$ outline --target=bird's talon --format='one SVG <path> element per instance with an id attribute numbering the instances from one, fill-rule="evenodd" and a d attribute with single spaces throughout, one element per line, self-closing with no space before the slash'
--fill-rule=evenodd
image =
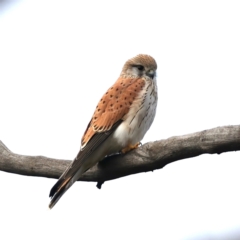
<path id="1" fill-rule="evenodd" d="M 138 148 L 141 144 L 142 143 L 138 142 L 134 145 L 132 145 L 130 144 L 121 150 L 122 153 L 124 154 L 134 149 Z"/>

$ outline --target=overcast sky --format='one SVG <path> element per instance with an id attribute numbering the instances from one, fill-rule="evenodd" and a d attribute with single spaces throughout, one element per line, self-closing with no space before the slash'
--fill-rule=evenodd
<path id="1" fill-rule="evenodd" d="M 23 0 L 21 1 L 1 1 L 0 8 L 0 139 L 13 152 L 25 155 L 39 155 L 62 159 L 73 159 L 79 150 L 81 137 L 101 96 L 117 79 L 126 60 L 140 53 L 148 54 L 154 57 L 158 64 L 158 79 L 159 99 L 157 113 L 154 123 L 142 142 L 152 141 L 226 125 L 240 124 L 239 102 L 240 64 L 240 1 L 129 1 L 97 1 L 52 1 Z M 0 212 L 1 239 L 127 239 L 205 240 L 214 239 L 240 239 L 240 152 L 232 152 L 219 155 L 204 155 L 194 158 L 176 162 L 154 172 L 138 174 L 107 182 L 98 190 L 95 183 L 78 182 L 71 188 L 51 211 L 48 208 L 49 199 L 48 194 L 56 180 L 37 177 L 29 177 L 0 172 L 1 191 Z"/>

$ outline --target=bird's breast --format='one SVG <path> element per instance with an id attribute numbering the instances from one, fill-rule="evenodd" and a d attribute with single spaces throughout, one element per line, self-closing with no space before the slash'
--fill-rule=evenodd
<path id="1" fill-rule="evenodd" d="M 134 145 L 135 144 L 141 141 L 153 122 L 155 116 L 157 104 L 157 87 L 154 81 L 146 81 L 145 87 L 141 90 L 136 98 L 132 104 L 128 113 L 124 116 L 123 121 L 119 127 L 115 130 L 114 136 L 122 147 L 124 147 L 130 144 Z"/>

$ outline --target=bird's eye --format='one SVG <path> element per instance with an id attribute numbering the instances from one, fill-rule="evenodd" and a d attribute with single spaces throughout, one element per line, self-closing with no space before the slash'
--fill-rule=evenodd
<path id="1" fill-rule="evenodd" d="M 144 69 L 145 68 L 141 65 L 137 65 L 136 67 L 137 67 L 139 71 L 143 71 Z"/>

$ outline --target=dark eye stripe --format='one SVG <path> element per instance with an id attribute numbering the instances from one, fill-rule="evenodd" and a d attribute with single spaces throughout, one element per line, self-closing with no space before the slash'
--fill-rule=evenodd
<path id="1" fill-rule="evenodd" d="M 144 66 L 140 65 L 134 65 L 132 66 L 138 68 L 139 71 L 143 71 L 144 70 Z"/>

